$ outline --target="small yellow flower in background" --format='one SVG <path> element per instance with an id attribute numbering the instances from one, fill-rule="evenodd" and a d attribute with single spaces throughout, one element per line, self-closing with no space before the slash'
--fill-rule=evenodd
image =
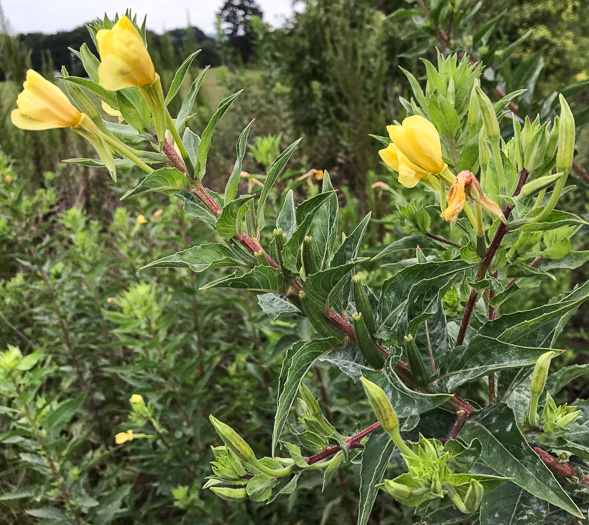
<path id="1" fill-rule="evenodd" d="M 143 398 L 141 395 L 137 394 L 133 394 L 129 400 L 131 404 L 139 403 L 143 404 L 144 402 Z"/>
<path id="2" fill-rule="evenodd" d="M 139 215 L 136 220 L 137 226 L 144 224 L 148 222 L 144 215 Z"/>
<path id="3" fill-rule="evenodd" d="M 442 218 L 449 222 L 455 222 L 459 214 L 462 210 L 464 206 L 466 196 L 465 191 L 465 187 L 467 184 L 471 185 L 474 178 L 471 172 L 464 170 L 457 175 L 456 182 L 451 187 L 449 193 L 447 207 L 441 214 Z"/>
<path id="4" fill-rule="evenodd" d="M 17 98 L 17 108 L 11 114 L 12 123 L 19 128 L 27 130 L 42 130 L 78 126 L 82 118 L 82 113 L 73 106 L 65 94 L 56 86 L 32 70 L 27 70 L 26 80 L 23 85 L 24 89 Z"/>
<path id="5" fill-rule="evenodd" d="M 110 304 L 116 303 L 116 299 L 113 297 L 108 297 L 107 299 L 107 303 Z"/>
<path id="6" fill-rule="evenodd" d="M 414 115 L 403 120 L 402 125 L 392 125 L 387 128 L 392 144 L 378 153 L 386 164 L 399 173 L 399 182 L 406 187 L 411 188 L 430 173 L 435 174 L 445 171 L 446 165 L 442 157 L 440 137 L 434 125 L 422 116 Z"/>
<path id="7" fill-rule="evenodd" d="M 131 430 L 126 431 L 128 432 L 122 432 L 115 435 L 115 441 L 117 445 L 119 445 L 123 444 L 128 441 L 132 441 L 134 438 L 133 431 Z"/>
<path id="8" fill-rule="evenodd" d="M 113 108 L 108 104 L 104 101 L 102 101 L 102 107 L 106 114 L 110 116 L 117 117 L 119 123 L 121 123 L 124 121 L 124 117 L 123 117 L 121 112 Z"/>
<path id="9" fill-rule="evenodd" d="M 9 174 L 8 174 L 4 176 L 4 179 L 6 183 L 11 183 L 13 179 L 11 175 Z"/>
<path id="10" fill-rule="evenodd" d="M 152 216 L 151 221 L 154 222 L 156 221 L 163 212 L 163 209 L 158 209 Z"/>
<path id="11" fill-rule="evenodd" d="M 575 80 L 578 82 L 584 81 L 588 79 L 589 77 L 589 76 L 586 71 L 585 72 L 584 70 L 575 75 Z"/>
<path id="12" fill-rule="evenodd" d="M 108 90 L 115 91 L 134 86 L 139 87 L 151 84 L 156 78 L 156 74 L 152 60 L 140 35 L 136 28 L 127 16 L 123 16 L 110 30 L 105 29 L 98 31 L 96 37 L 101 63 L 98 69 L 99 81 L 100 85 Z"/>

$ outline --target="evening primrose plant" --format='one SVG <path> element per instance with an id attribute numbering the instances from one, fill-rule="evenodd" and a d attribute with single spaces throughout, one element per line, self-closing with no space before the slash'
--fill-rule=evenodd
<path id="1" fill-rule="evenodd" d="M 91 141 L 99 139 L 101 160 L 73 159 L 81 164 L 103 165 L 113 174 L 117 166 L 133 164 L 148 174 L 123 199 L 161 192 L 181 201 L 185 215 L 209 225 L 211 240 L 158 258 L 142 269 L 183 268 L 213 276 L 201 289 L 232 288 L 256 293 L 260 307 L 273 319 L 298 319 L 299 338 L 285 353 L 279 378 L 272 436 L 259 443 L 243 428 L 233 428 L 217 412 L 209 419 L 220 439 L 212 449 L 215 458 L 205 487 L 227 501 L 269 502 L 296 491 L 299 480 L 322 473 L 324 489 L 339 469 L 353 470 L 360 478 L 357 523 L 366 525 L 380 489 L 430 523 L 512 523 L 533 511 L 538 523 L 567 523 L 586 514 L 585 479 L 589 430 L 568 407 L 557 407 L 544 389 L 556 396 L 564 381 L 547 381 L 551 360 L 559 355 L 558 337 L 567 321 L 589 295 L 588 283 L 526 311 L 512 311 L 509 298 L 559 268 L 573 268 L 587 261 L 587 254 L 550 249 L 556 242 L 547 238 L 557 229 L 570 237 L 588 226 L 583 218 L 555 209 L 564 188 L 574 152 L 575 123 L 566 99 L 560 96 L 560 117 L 552 123 L 518 124 L 502 99 L 493 103 L 480 86 L 483 65 L 439 54 L 437 67 L 427 61 L 425 90 L 412 72 L 405 71 L 415 96 L 401 102 L 409 116 L 387 128 L 389 137 L 375 136 L 384 146 L 379 155 L 401 185 L 422 204 L 418 222 L 423 235 L 406 236 L 367 252 L 362 242 L 372 217 L 370 213 L 342 235 L 338 196 L 327 171 L 322 171 L 321 190 L 303 201 L 291 188 L 280 201 L 269 198 L 300 141 L 287 146 L 268 167 L 259 192 L 240 195 L 240 178 L 252 122 L 240 133 L 233 170 L 227 174 L 223 195 L 203 186 L 215 127 L 240 93 L 225 98 L 199 135 L 188 126 L 206 69 L 195 78 L 175 118 L 166 109 L 180 88 L 196 52 L 181 65 L 165 97 L 144 42 L 144 31 L 125 15 L 113 23 L 106 18 L 90 26 L 100 57 L 83 48 L 77 53 L 90 79 L 63 75 L 63 84 L 82 113 L 51 84 L 51 98 L 38 96 L 33 72 L 18 103 L 15 126 L 35 121 L 38 129 L 66 125 L 77 131 L 81 120 L 92 121 Z M 136 315 L 144 337 L 137 346 L 147 361 L 159 361 L 163 379 L 179 392 L 178 378 L 165 372 L 174 352 L 161 352 L 167 326 L 158 323 L 167 305 L 156 302 L 147 285 L 138 284 L 117 300 L 126 315 Z M 367 400 L 355 423 L 339 429 L 330 410 L 328 386 L 308 373 L 321 363 L 355 381 L 357 398 Z M 133 395 L 129 420 L 114 439 L 127 447 L 137 446 L 134 422 L 149 426 L 173 457 L 175 448 L 157 422 L 152 407 Z M 95 99 L 121 114 L 122 123 L 102 120 Z M 174 399 L 178 412 L 188 416 L 180 395 Z M 399 213 L 418 215 L 410 201 Z M 389 480 L 389 465 L 403 473 Z M 565 366 L 558 377 L 577 377 Z M 271 202 L 282 202 L 280 209 L 271 210 Z M 298 419 L 289 418 L 294 403 Z M 547 432 L 541 427 L 541 405 Z M 416 256 L 399 258 L 409 250 Z"/>

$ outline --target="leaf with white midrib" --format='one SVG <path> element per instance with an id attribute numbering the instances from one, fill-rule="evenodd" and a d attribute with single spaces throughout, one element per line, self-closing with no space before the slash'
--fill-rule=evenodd
<path id="1" fill-rule="evenodd" d="M 221 237 L 228 239 L 234 236 L 238 233 L 240 222 L 244 213 L 243 209 L 253 197 L 253 195 L 243 195 L 225 205 L 221 214 L 216 223 L 216 229 Z"/>
<path id="2" fill-rule="evenodd" d="M 168 194 L 175 193 L 188 188 L 189 183 L 185 175 L 177 169 L 172 167 L 167 167 L 154 171 L 147 175 L 145 179 L 136 187 L 126 192 L 120 200 L 123 200 L 129 197 L 148 192 L 158 192 Z"/>
<path id="3" fill-rule="evenodd" d="M 246 274 L 239 275 L 237 271 L 230 275 L 213 281 L 202 287 L 201 290 L 222 287 L 240 289 L 246 289 L 255 292 L 284 292 L 286 289 L 286 284 L 283 275 L 279 269 L 267 266 L 257 266 Z"/>
<path id="4" fill-rule="evenodd" d="M 223 267 L 240 266 L 246 264 L 242 261 L 238 260 L 232 251 L 228 248 L 220 244 L 211 243 L 201 245 L 192 247 L 168 256 L 161 258 L 146 265 L 140 269 L 145 269 L 153 267 L 187 267 L 196 272 L 201 272 L 210 269 Z"/>
<path id="5" fill-rule="evenodd" d="M 477 411 L 473 412 L 458 435 L 468 443 L 477 437 L 482 445 L 481 459 L 487 466 L 500 475 L 512 478 L 512 482 L 539 498 L 565 510 L 574 516 L 583 517 L 578 508 L 561 486 L 539 456 L 533 450 L 529 445 L 519 429 L 512 410 L 503 403 L 498 403 Z"/>
<path id="6" fill-rule="evenodd" d="M 306 280 L 303 286 L 303 290 L 309 300 L 310 304 L 318 310 L 323 311 L 326 307 L 327 301 L 330 293 L 337 285 L 361 260 L 320 271 L 309 276 Z"/>

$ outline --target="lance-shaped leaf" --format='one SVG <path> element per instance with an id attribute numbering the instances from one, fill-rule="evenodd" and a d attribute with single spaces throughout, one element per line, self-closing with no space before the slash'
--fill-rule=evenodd
<path id="1" fill-rule="evenodd" d="M 533 495 L 550 503 L 578 517 L 583 516 L 575 504 L 561 486 L 539 456 L 534 451 L 529 445 L 519 429 L 512 410 L 506 405 L 502 403 L 498 403 L 472 413 L 458 436 L 468 442 L 476 438 L 480 441 L 482 446 L 481 459 L 486 465 L 498 474 L 507 477 L 512 478 L 512 482 Z"/>
<path id="2" fill-rule="evenodd" d="M 142 269 L 157 267 L 186 267 L 197 273 L 210 269 L 223 267 L 240 266 L 245 265 L 245 262 L 238 259 L 232 251 L 224 245 L 212 243 L 208 243 L 199 246 L 195 246 L 168 256 L 164 257 L 145 265 Z"/>
<path id="3" fill-rule="evenodd" d="M 148 192 L 158 192 L 168 194 L 176 193 L 187 188 L 189 183 L 185 175 L 176 168 L 166 167 L 155 171 L 151 173 L 138 185 L 124 194 L 121 200 L 137 195 Z"/>
<path id="4" fill-rule="evenodd" d="M 249 133 L 254 121 L 253 119 L 244 129 L 241 133 L 238 141 L 236 147 L 237 156 L 233 168 L 232 172 L 226 184 L 225 191 L 224 201 L 226 205 L 234 199 L 237 193 L 242 167 L 243 159 L 247 150 L 247 141 Z"/>
<path id="5" fill-rule="evenodd" d="M 535 231 L 547 231 L 565 226 L 585 226 L 589 224 L 581 218 L 571 213 L 560 210 L 553 210 L 547 217 L 540 222 L 524 224 L 513 231 L 524 231 L 528 232 Z"/>
<path id="6" fill-rule="evenodd" d="M 228 239 L 234 236 L 238 233 L 240 223 L 247 209 L 248 203 L 253 197 L 252 195 L 246 195 L 232 201 L 224 207 L 222 212 L 216 223 L 216 229 L 221 237 Z"/>
<path id="7" fill-rule="evenodd" d="M 452 391 L 461 385 L 483 376 L 505 369 L 518 368 L 535 364 L 539 357 L 546 352 L 545 348 L 526 347 L 508 343 L 484 336 L 478 335 L 470 340 L 468 344 L 449 349 L 438 362 L 437 377 L 431 381 L 435 387 L 448 391 Z"/>
<path id="8" fill-rule="evenodd" d="M 247 289 L 253 292 L 259 293 L 276 292 L 285 292 L 287 287 L 286 283 L 282 274 L 279 269 L 267 266 L 257 266 L 251 271 L 241 275 L 235 272 L 229 276 L 220 278 L 205 285 L 200 289 L 206 289 L 224 287 L 238 289 Z"/>
<path id="9" fill-rule="evenodd" d="M 226 112 L 243 90 L 242 90 L 221 101 L 216 112 L 211 118 L 204 131 L 201 138 L 197 153 L 197 162 L 195 168 L 195 174 L 199 180 L 205 176 L 208 152 L 210 148 L 215 127 Z"/>
<path id="10" fill-rule="evenodd" d="M 378 260 L 390 257 L 400 251 L 412 249 L 414 250 L 418 245 L 422 251 L 438 251 L 440 248 L 447 249 L 447 245 L 442 244 L 423 236 L 415 235 L 411 235 L 402 238 L 388 245 L 380 252 L 371 259 L 374 260 Z"/>
<path id="11" fill-rule="evenodd" d="M 97 83 L 91 80 L 78 77 L 74 76 L 67 76 L 64 80 L 80 85 L 92 91 L 99 96 L 101 100 L 103 100 L 108 103 L 112 107 L 117 108 L 118 106 L 116 95 L 114 92 L 110 92 L 103 88 Z"/>
<path id="12" fill-rule="evenodd" d="M 185 214 L 199 219 L 214 227 L 216 223 L 217 219 L 211 212 L 202 202 L 197 196 L 187 191 L 181 191 L 173 195 L 183 201 Z"/>
<path id="13" fill-rule="evenodd" d="M 282 229 L 284 234 L 285 234 L 288 242 L 297 228 L 296 212 L 294 202 L 294 194 L 292 189 L 287 194 L 282 208 L 277 218 L 276 227 Z"/>
<path id="14" fill-rule="evenodd" d="M 589 282 L 586 282 L 563 297 L 559 301 L 529 310 L 502 315 L 495 320 L 487 322 L 480 331 L 481 335 L 492 337 L 503 341 L 507 341 L 525 346 L 544 347 L 552 347 L 569 318 L 589 296 Z"/>
<path id="15" fill-rule="evenodd" d="M 165 105 L 167 106 L 173 99 L 176 95 L 182 84 L 186 74 L 195 57 L 203 50 L 199 49 L 189 55 L 184 61 L 180 67 L 176 72 L 165 99 Z"/>
<path id="16" fill-rule="evenodd" d="M 262 229 L 264 224 L 264 213 L 266 200 L 272 187 L 296 148 L 297 148 L 302 138 L 300 138 L 285 149 L 285 151 L 278 156 L 268 171 L 258 202 L 258 207 L 257 214 L 259 228 Z"/>
<path id="17" fill-rule="evenodd" d="M 189 116 L 203 81 L 205 75 L 209 67 L 208 65 L 194 81 L 190 89 L 188 94 L 184 100 L 175 122 L 178 132 L 182 131 Z"/>
<path id="18" fill-rule="evenodd" d="M 335 267 L 344 265 L 353 261 L 357 257 L 360 245 L 371 217 L 371 212 L 369 212 L 362 220 L 350 235 L 342 243 L 335 253 L 331 262 L 331 266 Z"/>
<path id="19" fill-rule="evenodd" d="M 381 429 L 371 435 L 365 445 L 362 454 L 360 477 L 360 492 L 357 525 L 367 525 L 371 512 L 379 490 L 376 486 L 382 481 L 395 445 L 388 434 Z"/>
<path id="20" fill-rule="evenodd" d="M 303 290 L 310 302 L 317 310 L 322 311 L 326 309 L 329 295 L 340 282 L 353 268 L 357 264 L 362 261 L 356 261 L 337 267 L 330 268 L 313 274 L 307 278 L 303 286 Z"/>
<path id="21" fill-rule="evenodd" d="M 289 412 L 302 380 L 313 364 L 317 359 L 328 352 L 338 344 L 338 339 L 332 337 L 321 339 L 314 339 L 305 343 L 301 341 L 297 342 L 288 350 L 283 362 L 279 378 L 277 398 L 277 409 L 274 421 L 274 426 L 272 440 L 272 454 L 274 454 L 278 440 L 286 422 Z"/>
<path id="22" fill-rule="evenodd" d="M 331 193 L 331 195 L 323 205 L 318 210 L 310 226 L 308 235 L 312 237 L 312 250 L 311 255 L 314 262 L 314 267 L 321 270 L 329 266 L 332 251 L 334 247 L 337 235 L 338 217 L 338 201 L 328 173 L 324 172 L 322 188 L 322 193 Z"/>
<path id="23" fill-rule="evenodd" d="M 274 293 L 269 293 L 265 294 L 258 295 L 258 302 L 260 306 L 269 317 L 273 320 L 275 320 L 282 316 L 286 315 L 301 314 L 300 310 L 285 297 Z"/>

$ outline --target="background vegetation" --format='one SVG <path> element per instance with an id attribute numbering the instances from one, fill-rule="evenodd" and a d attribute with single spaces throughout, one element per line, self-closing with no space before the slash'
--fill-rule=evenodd
<path id="1" fill-rule="evenodd" d="M 31 134 L 14 128 L 8 119 L 28 66 L 52 79 L 63 64 L 71 74 L 82 74 L 81 62 L 68 49 L 93 44 L 84 26 L 65 33 L 14 35 L 3 18 L 0 41 L 0 350 L 18 346 L 24 354 L 39 356 L 43 363 L 16 385 L 1 384 L 0 433 L 0 523 L 66 523 L 76 514 L 83 523 L 286 523 L 355 523 L 358 483 L 355 465 L 346 466 L 323 491 L 321 477 L 301 479 L 298 492 L 268 505 L 251 503 L 232 505 L 201 489 L 212 458 L 210 447 L 220 443 L 207 419 L 210 412 L 237 428 L 247 428 L 251 445 L 267 451 L 283 350 L 312 328 L 305 321 L 267 318 L 253 296 L 231 291 L 198 290 L 209 278 L 183 269 L 140 269 L 149 261 L 210 239 L 210 230 L 205 224 L 189 221 L 178 202 L 160 211 L 169 198 L 118 200 L 138 175 L 121 169 L 123 181 L 114 186 L 103 169 L 60 162 L 65 158 L 93 156 L 87 145 L 62 129 Z M 276 155 L 300 135 L 305 138 L 281 183 L 306 198 L 320 191 L 316 170 L 328 169 L 342 205 L 340 221 L 347 232 L 371 209 L 374 220 L 366 236 L 367 256 L 378 245 L 395 241 L 407 232 L 424 233 L 422 221 L 398 210 L 410 197 L 378 157 L 379 144 L 369 134 L 384 135 L 385 125 L 404 117 L 411 87 L 401 68 L 426 77 L 422 57 L 435 62 L 436 52 L 466 54 L 485 63 L 484 88 L 496 102 L 504 92 L 527 89 L 515 102 L 519 116 L 551 118 L 557 103 L 556 92 L 566 92 L 578 124 L 577 169 L 571 174 L 577 191 L 562 198 L 566 209 L 587 218 L 589 135 L 583 126 L 589 119 L 589 27 L 582 0 L 500 1 L 303 0 L 304 8 L 281 28 L 269 28 L 253 0 L 228 0 L 220 11 L 217 35 L 206 35 L 195 26 L 148 36 L 149 50 L 166 89 L 180 63 L 197 48 L 202 49 L 180 94 L 184 95 L 203 67 L 210 66 L 190 128 L 201 131 L 223 96 L 245 86 L 246 90 L 217 127 L 207 169 L 208 184 L 221 190 L 232 170 L 239 131 L 255 116 L 242 186 L 255 185 Z M 367 408 L 348 378 L 320 366 L 312 371 L 329 419 L 337 427 L 354 427 Z M 585 264 L 559 276 L 559 281 L 529 277 L 512 306 L 522 308 L 557 295 L 588 279 Z M 150 417 L 141 422 L 159 438 L 115 446 L 114 435 L 137 423 L 128 398 L 135 392 L 149 400 Z M 588 310 L 582 309 L 571 320 L 558 346 L 571 349 L 568 364 L 586 364 Z M 370 523 L 412 523 L 411 511 L 384 497 L 378 499 Z M 582 377 L 572 382 L 560 396 L 564 401 L 589 396 Z M 589 250 L 583 230 L 571 240 L 576 250 Z M 58 498 L 64 505 L 45 503 L 48 495 Z M 414 257 L 414 250 L 405 250 L 398 259 Z M 34 429 L 42 421 L 47 436 Z M 463 304 L 444 305 L 461 311 Z"/>

